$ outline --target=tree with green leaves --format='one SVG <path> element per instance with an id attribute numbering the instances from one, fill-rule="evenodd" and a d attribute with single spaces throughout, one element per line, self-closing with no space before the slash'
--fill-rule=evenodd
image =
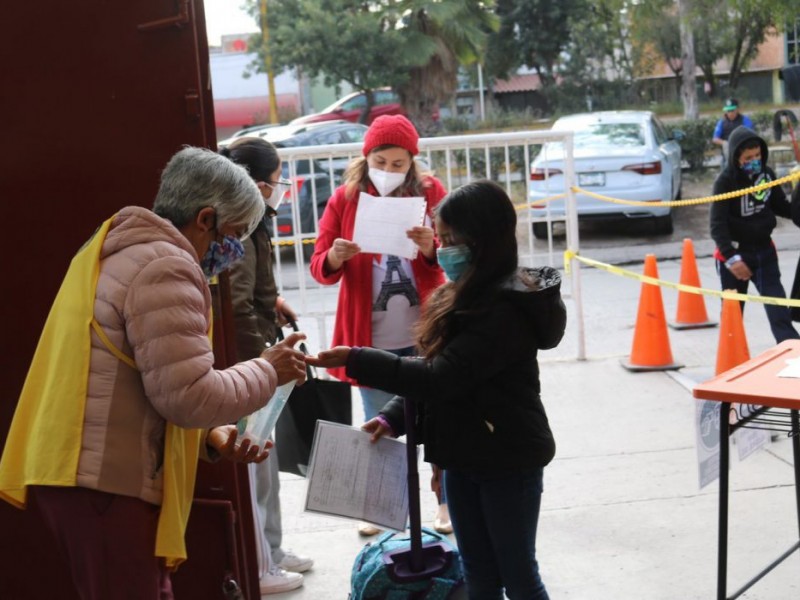
<path id="1" fill-rule="evenodd" d="M 490 3 L 473 0 L 269 0 L 270 51 L 275 68 L 298 67 L 311 78 L 321 77 L 326 85 L 334 87 L 343 81 L 366 94 L 367 104 L 361 118 L 365 120 L 373 103 L 373 89 L 386 86 L 396 89 L 409 116 L 422 133 L 429 133 L 434 126 L 432 117 L 439 104 L 455 93 L 458 64 L 467 64 L 480 56 L 486 36 L 486 28 L 491 27 L 493 16 L 489 9 Z M 261 37 L 253 37 L 250 48 L 263 56 Z M 257 15 L 259 0 L 249 0 L 252 14 Z M 263 71 L 261 57 L 253 67 Z"/>
<path id="2" fill-rule="evenodd" d="M 458 66 L 474 64 L 484 54 L 487 42 L 487 33 L 496 27 L 496 20 L 491 10 L 492 2 L 477 0 L 399 0 L 395 2 L 388 2 L 392 11 L 402 15 L 398 22 L 399 28 L 408 39 L 407 53 L 401 61 L 409 66 L 406 81 L 396 86 L 404 107 L 421 132 L 426 133 L 435 129 L 432 117 L 440 104 L 451 97 L 457 88 Z"/>
<path id="3" fill-rule="evenodd" d="M 500 21 L 499 29 L 490 37 L 487 63 L 490 73 L 501 78 L 515 71 L 521 66 L 526 66 L 536 71 L 544 87 L 553 86 L 557 82 L 558 69 L 563 53 L 571 38 L 570 17 L 585 14 L 589 4 L 587 0 L 563 0 L 556 2 L 549 0 L 497 0 L 496 12 Z"/>
<path id="4" fill-rule="evenodd" d="M 757 54 L 760 45 L 772 34 L 783 30 L 784 26 L 796 11 L 796 0 L 731 0 L 721 3 L 717 0 L 693 0 L 690 14 L 686 16 L 693 24 L 692 31 L 694 39 L 696 64 L 703 74 L 710 96 L 716 93 L 717 85 L 715 69 L 721 59 L 727 60 L 729 67 L 729 86 L 733 91 L 737 88 L 742 74 Z M 633 12 L 633 36 L 636 43 L 637 63 L 645 73 L 648 66 L 652 66 L 655 52 L 667 63 L 676 76 L 680 77 L 682 66 L 679 24 L 676 0 L 649 0 L 635 4 Z"/>
<path id="5" fill-rule="evenodd" d="M 570 17 L 570 40 L 566 47 L 563 71 L 572 80 L 593 84 L 600 80 L 624 82 L 630 84 L 635 81 L 634 64 L 631 52 L 631 45 L 627 6 L 630 0 L 597 0 Z"/>
<path id="6" fill-rule="evenodd" d="M 299 67 L 308 76 L 314 78 L 321 77 L 326 86 L 337 87 L 343 82 L 366 94 L 367 104 L 362 115 L 364 122 L 374 102 L 373 90 L 384 86 L 397 87 L 408 76 L 397 68 L 391 58 L 404 51 L 406 41 L 392 20 L 384 17 L 367 3 L 359 0 L 267 0 L 269 8 L 269 40 L 272 62 L 276 69 Z M 251 38 L 250 49 L 258 53 L 258 59 L 251 67 L 256 71 L 263 71 L 264 53 L 262 38 L 258 35 Z M 258 15 L 258 0 L 249 0 L 250 13 Z"/>

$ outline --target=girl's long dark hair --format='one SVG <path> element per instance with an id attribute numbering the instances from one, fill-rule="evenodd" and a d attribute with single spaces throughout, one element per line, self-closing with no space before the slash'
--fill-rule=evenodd
<path id="1" fill-rule="evenodd" d="M 502 285 L 518 268 L 518 256 L 516 234 L 517 215 L 513 204 L 503 188 L 490 180 L 479 180 L 460 187 L 448 194 L 436 208 L 435 213 L 441 221 L 447 224 L 455 236 L 462 240 L 471 250 L 472 258 L 468 268 L 456 282 L 449 282 L 437 289 L 431 296 L 416 328 L 417 344 L 422 354 L 427 357 L 438 355 L 453 335 L 457 316 L 480 311 L 489 306 Z"/>

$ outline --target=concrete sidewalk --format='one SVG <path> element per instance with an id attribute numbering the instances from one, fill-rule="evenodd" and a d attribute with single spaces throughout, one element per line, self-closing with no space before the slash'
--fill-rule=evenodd
<path id="1" fill-rule="evenodd" d="M 630 373 L 619 365 L 630 352 L 640 292 L 639 282 L 597 270 L 583 269 L 582 274 L 588 360 L 577 361 L 577 333 L 573 321 L 560 347 L 540 354 L 543 399 L 558 443 L 557 457 L 545 472 L 545 492 L 538 539 L 538 555 L 551 598 L 585 600 L 683 600 L 716 598 L 717 483 L 699 490 L 692 386 L 714 375 L 719 328 L 669 332 L 673 357 L 686 366 L 677 372 Z M 732 452 L 729 558 L 729 594 L 797 541 L 798 525 L 794 502 L 791 442 L 784 437 L 740 463 Z M 354 522 L 304 513 L 305 479 L 282 474 L 282 494 L 285 546 L 315 559 L 315 566 L 306 576 L 304 588 L 275 597 L 318 600 L 347 598 L 352 561 L 366 540 L 358 536 Z M 800 597 L 799 557 L 793 556 L 741 597 L 750 600 L 784 600 Z M 752 304 L 745 312 L 745 326 L 752 357 L 774 345 L 762 305 Z M 421 463 L 423 525 L 432 525 L 436 498 L 427 488 L 428 465 Z M 790 288 L 798 253 L 794 250 L 781 253 L 784 286 Z M 703 286 L 718 289 L 712 259 L 697 259 Z M 668 259 L 658 264 L 661 279 L 679 281 L 680 261 Z M 664 289 L 662 295 L 668 320 L 674 316 L 678 293 Z M 313 351 L 320 336 L 316 325 L 307 326 L 300 317 Z M 710 318 L 718 318 L 719 301 L 705 299 Z M 360 398 L 354 393 L 354 423 L 361 422 Z M 641 273 L 641 264 L 625 268 Z M 568 310 L 575 311 L 570 298 L 566 299 Z"/>

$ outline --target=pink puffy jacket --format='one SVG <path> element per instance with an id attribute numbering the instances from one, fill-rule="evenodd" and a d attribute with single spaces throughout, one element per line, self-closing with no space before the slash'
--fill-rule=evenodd
<path id="1" fill-rule="evenodd" d="M 116 358 L 93 331 L 89 382 L 77 482 L 79 486 L 135 497 L 156 504 L 161 504 L 165 423 L 169 421 L 185 428 L 208 428 L 233 422 L 265 405 L 277 386 L 276 372 L 266 360 L 257 358 L 223 370 L 214 370 L 212 349 L 207 336 L 210 325 L 211 295 L 197 256 L 189 241 L 168 221 L 141 207 L 127 207 L 118 214 L 103 245 L 94 311 L 96 320 L 116 347 L 136 361 L 136 370 Z"/>

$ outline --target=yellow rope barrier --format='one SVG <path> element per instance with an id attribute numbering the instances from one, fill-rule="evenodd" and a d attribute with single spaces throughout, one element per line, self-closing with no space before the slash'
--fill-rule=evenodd
<path id="1" fill-rule="evenodd" d="M 775 180 L 747 188 L 726 193 L 701 198 L 672 201 L 641 201 L 623 200 L 595 193 L 573 185 L 571 189 L 576 192 L 601 200 L 617 204 L 621 204 L 634 206 L 665 207 L 674 207 L 694 205 L 730 199 L 756 192 L 785 183 L 800 180 L 800 172 L 795 172 Z"/>
<path id="2" fill-rule="evenodd" d="M 792 307 L 800 307 L 800 300 L 760 296 L 756 296 L 728 291 L 712 290 L 663 280 L 643 275 L 612 265 L 581 256 L 567 249 L 564 253 L 564 261 L 565 271 L 568 275 L 571 270 L 571 260 L 577 260 L 591 267 L 606 271 L 613 274 L 633 279 L 645 283 L 678 290 L 684 292 L 734 300 Z"/>
<path id="3" fill-rule="evenodd" d="M 272 244 L 278 246 L 295 246 L 295 240 L 280 240 Z M 314 238 L 309 238 L 301 240 L 301 244 L 315 244 L 317 240 Z"/>

